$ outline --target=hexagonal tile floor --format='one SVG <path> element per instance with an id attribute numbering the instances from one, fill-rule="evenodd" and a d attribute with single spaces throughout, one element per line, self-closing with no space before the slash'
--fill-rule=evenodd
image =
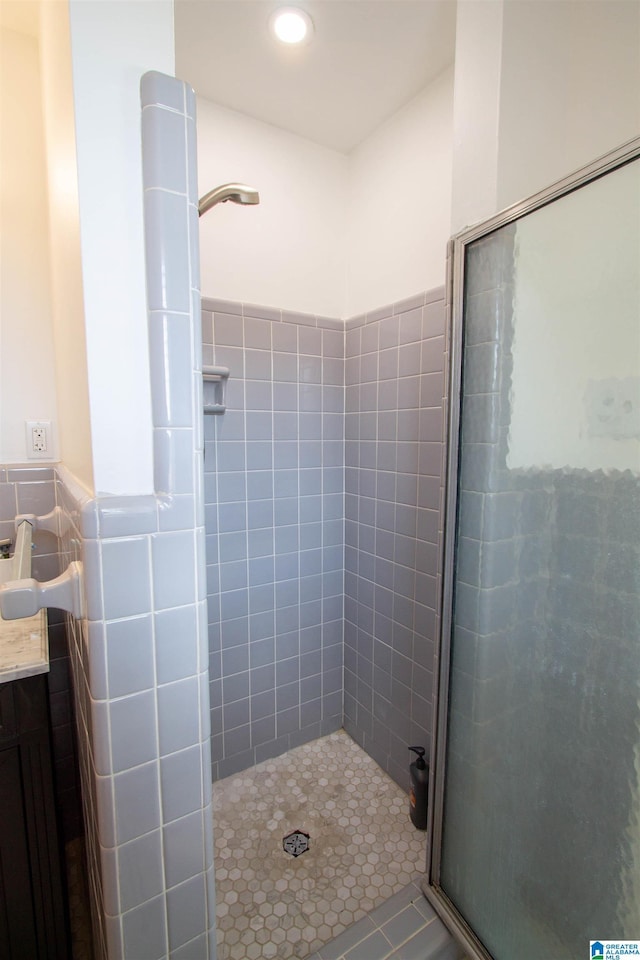
<path id="1" fill-rule="evenodd" d="M 217 908 L 218 960 L 259 960 L 263 958 L 305 958 L 425 871 L 426 836 L 414 828 L 409 818 L 408 797 L 344 731 L 339 731 L 213 784 Z M 295 857 L 283 850 L 283 839 L 297 830 L 309 835 L 309 849 Z"/>

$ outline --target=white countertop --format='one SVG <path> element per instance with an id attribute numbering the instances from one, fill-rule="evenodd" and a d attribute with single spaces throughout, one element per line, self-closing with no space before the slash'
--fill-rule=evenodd
<path id="1" fill-rule="evenodd" d="M 33 617 L 10 621 L 0 618 L 0 683 L 15 680 L 49 671 L 47 624 L 46 611 L 42 610 Z"/>
<path id="2" fill-rule="evenodd" d="M 43 609 L 32 617 L 15 620 L 5 620 L 0 616 L 0 683 L 6 682 L 44 673 L 49 671 L 49 660 L 46 610 Z M 0 582 L 7 581 L 9 573 L 8 561 L 0 559 Z"/>

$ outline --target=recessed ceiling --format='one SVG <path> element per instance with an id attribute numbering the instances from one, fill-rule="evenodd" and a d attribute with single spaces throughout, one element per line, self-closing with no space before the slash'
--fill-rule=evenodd
<path id="1" fill-rule="evenodd" d="M 454 60 L 456 0 L 313 0 L 279 4 L 265 0 L 175 0 L 176 76 L 190 82 L 200 96 L 347 154 L 382 122 L 402 107 Z M 274 10 L 283 5 L 301 7 L 311 16 L 315 29 L 312 42 L 300 48 L 280 46 L 269 32 L 268 21 Z"/>

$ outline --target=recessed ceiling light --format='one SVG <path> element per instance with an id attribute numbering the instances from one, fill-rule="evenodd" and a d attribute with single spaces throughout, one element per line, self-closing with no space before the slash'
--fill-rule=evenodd
<path id="1" fill-rule="evenodd" d="M 313 33 L 313 24 L 309 15 L 301 9 L 292 7 L 285 7 L 275 11 L 269 20 L 270 28 L 277 39 L 283 43 L 290 45 L 296 45 L 309 43 Z"/>

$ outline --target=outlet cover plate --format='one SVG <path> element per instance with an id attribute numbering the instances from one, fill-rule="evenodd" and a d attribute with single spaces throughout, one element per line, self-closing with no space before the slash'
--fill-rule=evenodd
<path id="1" fill-rule="evenodd" d="M 26 454 L 28 460 L 35 459 L 54 460 L 52 422 L 48 420 L 38 420 L 34 421 L 25 421 Z"/>

